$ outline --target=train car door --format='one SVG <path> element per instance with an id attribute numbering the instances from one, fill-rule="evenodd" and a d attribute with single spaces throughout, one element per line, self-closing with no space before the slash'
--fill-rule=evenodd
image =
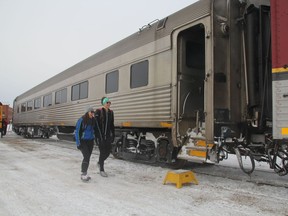
<path id="1" fill-rule="evenodd" d="M 177 124 L 177 138 L 185 136 L 188 130 L 206 129 L 206 135 L 212 136 L 213 123 L 211 124 L 213 112 L 213 84 L 211 71 L 212 65 L 211 38 L 210 31 L 210 19 L 207 17 L 196 22 L 187 28 L 179 30 L 177 37 L 177 57 L 175 57 L 177 62 Z M 211 122 L 207 125 L 207 121 Z"/>

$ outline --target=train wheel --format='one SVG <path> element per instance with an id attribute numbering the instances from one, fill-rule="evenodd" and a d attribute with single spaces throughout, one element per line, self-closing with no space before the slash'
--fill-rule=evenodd
<path id="1" fill-rule="evenodd" d="M 122 144 L 121 140 L 119 141 L 117 141 L 112 147 L 112 154 L 115 158 L 120 159 L 122 159 L 121 155 L 122 149 Z"/>
<path id="2" fill-rule="evenodd" d="M 156 149 L 157 159 L 159 162 L 163 161 L 161 162 L 166 162 L 168 161 L 169 149 L 169 141 L 166 139 L 160 139 L 158 142 L 157 148 Z"/>

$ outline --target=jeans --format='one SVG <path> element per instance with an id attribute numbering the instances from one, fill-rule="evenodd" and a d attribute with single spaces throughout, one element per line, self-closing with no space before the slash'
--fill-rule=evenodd
<path id="1" fill-rule="evenodd" d="M 93 150 L 94 140 L 80 140 L 81 145 L 81 149 L 80 149 L 82 153 L 83 157 L 81 168 L 81 172 L 84 174 L 87 174 L 87 172 L 89 165 L 91 155 Z"/>

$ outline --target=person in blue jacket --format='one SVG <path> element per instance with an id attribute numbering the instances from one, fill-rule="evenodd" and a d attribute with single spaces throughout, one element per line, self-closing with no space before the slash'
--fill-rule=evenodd
<path id="1" fill-rule="evenodd" d="M 96 125 L 94 115 L 95 110 L 91 107 L 89 107 L 84 115 L 78 120 L 76 124 L 75 135 L 76 144 L 78 149 L 82 152 L 83 158 L 81 166 L 81 180 L 84 181 L 88 181 L 92 178 L 88 175 L 87 171 L 89 166 L 90 159 L 93 149 L 95 137 L 95 133 Z"/>

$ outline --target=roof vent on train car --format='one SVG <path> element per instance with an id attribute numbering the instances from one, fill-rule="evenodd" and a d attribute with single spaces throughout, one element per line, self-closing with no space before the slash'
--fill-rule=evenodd
<path id="1" fill-rule="evenodd" d="M 168 17 L 167 17 L 165 18 L 164 18 L 159 21 L 158 22 L 156 29 L 157 31 L 161 29 L 165 28 L 166 20 L 167 22 Z"/>
<path id="2" fill-rule="evenodd" d="M 140 34 L 143 30 L 147 29 L 150 29 L 153 24 L 157 22 L 158 23 L 159 23 L 159 19 L 156 19 L 152 21 L 146 25 L 145 25 L 140 28 L 139 27 L 139 32 Z"/>

